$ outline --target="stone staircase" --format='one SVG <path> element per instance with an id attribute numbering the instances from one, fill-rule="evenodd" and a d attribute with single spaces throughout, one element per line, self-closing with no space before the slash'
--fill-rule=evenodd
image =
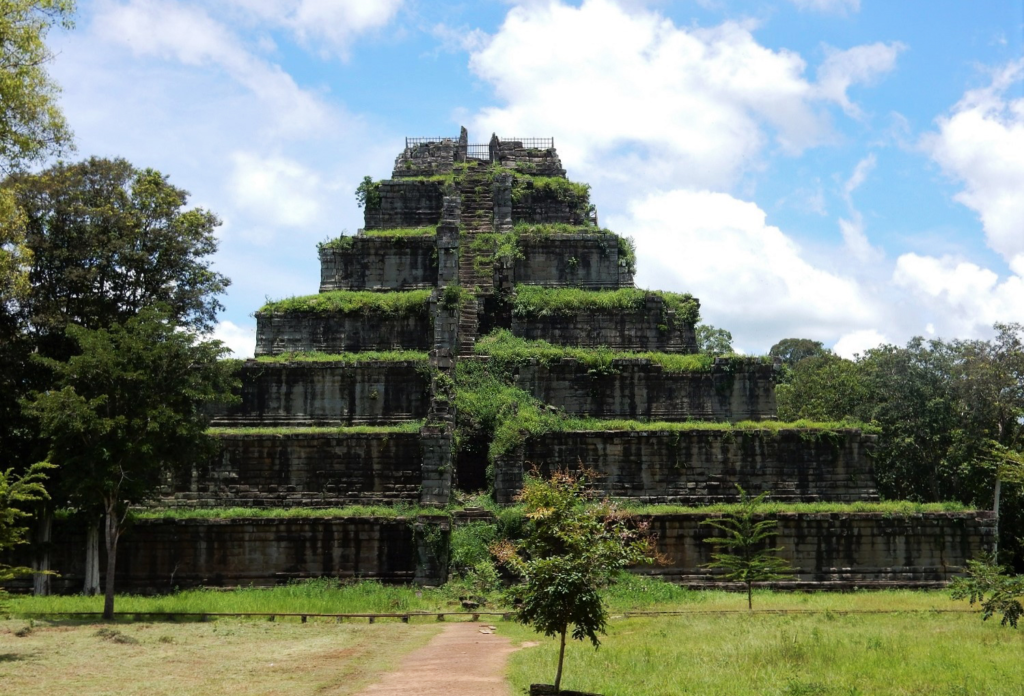
<path id="1" fill-rule="evenodd" d="M 481 250 L 473 249 L 476 235 L 494 233 L 494 203 L 491 183 L 484 163 L 471 163 L 458 188 L 461 201 L 460 220 L 462 228 L 459 261 L 459 283 L 462 288 L 473 293 L 472 298 L 464 299 L 460 314 L 459 339 L 459 355 L 472 355 L 479 325 L 478 316 L 483 296 L 494 292 L 493 270 L 491 266 L 478 264 L 478 260 Z"/>

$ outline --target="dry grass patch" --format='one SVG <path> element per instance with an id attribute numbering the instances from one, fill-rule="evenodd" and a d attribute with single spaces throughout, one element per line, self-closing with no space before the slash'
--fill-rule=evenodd
<path id="1" fill-rule="evenodd" d="M 194 694 L 252 696 L 279 694 L 351 695 L 384 672 L 390 670 L 405 653 L 423 645 L 440 629 L 437 625 L 378 624 L 373 626 L 310 621 L 312 623 L 221 620 L 203 623 L 150 623 L 84 624 L 38 623 L 20 638 L 14 634 L 27 626 L 24 620 L 0 621 L 0 684 L 4 693 L 74 694 L 78 696 L 190 696 Z"/>

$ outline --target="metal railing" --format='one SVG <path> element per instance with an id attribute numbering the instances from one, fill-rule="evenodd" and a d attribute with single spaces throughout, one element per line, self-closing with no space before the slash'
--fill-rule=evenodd
<path id="1" fill-rule="evenodd" d="M 525 149 L 554 149 L 554 144 L 553 137 L 549 138 L 533 138 L 511 137 L 499 137 L 499 142 L 506 143 L 519 143 Z"/>
<path id="2" fill-rule="evenodd" d="M 466 155 L 467 159 L 485 160 L 490 161 L 490 149 L 488 144 L 471 144 L 467 146 Z"/>
<path id="3" fill-rule="evenodd" d="M 405 137 L 405 147 L 408 148 L 419 145 L 431 143 L 438 143 L 449 142 L 455 144 L 456 140 L 450 137 Z"/>

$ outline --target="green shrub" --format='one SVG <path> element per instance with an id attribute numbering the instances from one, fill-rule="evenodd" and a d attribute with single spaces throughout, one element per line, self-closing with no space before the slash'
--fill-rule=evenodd
<path id="1" fill-rule="evenodd" d="M 426 314 L 428 301 L 430 294 L 430 290 L 418 290 L 402 292 L 376 292 L 339 290 L 312 295 L 293 297 L 276 301 L 267 302 L 256 314 L 263 314 L 293 312 L 333 312 L 347 314 L 375 314 L 398 315 Z"/>

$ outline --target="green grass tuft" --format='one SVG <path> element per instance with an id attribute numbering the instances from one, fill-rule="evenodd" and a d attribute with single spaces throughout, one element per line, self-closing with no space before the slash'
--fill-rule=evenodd
<path id="1" fill-rule="evenodd" d="M 550 316 L 561 316 L 590 311 L 621 312 L 639 312 L 645 310 L 647 298 L 653 295 L 661 298 L 668 310 L 675 312 L 672 322 L 693 325 L 700 320 L 699 302 L 689 294 L 681 294 L 662 291 L 650 291 L 633 288 L 623 288 L 616 290 L 584 290 L 576 288 L 544 288 L 536 286 L 517 285 L 513 308 L 513 314 L 523 317 Z M 669 318 L 664 316 L 663 323 L 669 323 Z"/>
<path id="2" fill-rule="evenodd" d="M 260 309 L 257 314 L 296 312 L 336 313 L 401 315 L 426 314 L 431 290 L 419 290 L 400 292 L 377 292 L 339 290 L 312 295 L 295 297 L 269 302 Z"/>
<path id="3" fill-rule="evenodd" d="M 259 356 L 254 360 L 259 363 L 323 362 L 354 364 L 366 362 L 409 362 L 428 363 L 429 355 L 425 352 L 401 350 L 391 351 L 369 351 L 335 354 L 312 351 L 308 352 L 294 352 L 263 356 Z"/>
<path id="4" fill-rule="evenodd" d="M 423 421 L 410 421 L 410 422 L 391 425 L 358 425 L 338 427 L 245 427 L 231 428 L 221 427 L 208 429 L 207 433 L 212 436 L 235 435 L 258 435 L 277 436 L 301 434 L 314 435 L 328 434 L 341 436 L 355 434 L 417 433 L 423 425 Z"/>

